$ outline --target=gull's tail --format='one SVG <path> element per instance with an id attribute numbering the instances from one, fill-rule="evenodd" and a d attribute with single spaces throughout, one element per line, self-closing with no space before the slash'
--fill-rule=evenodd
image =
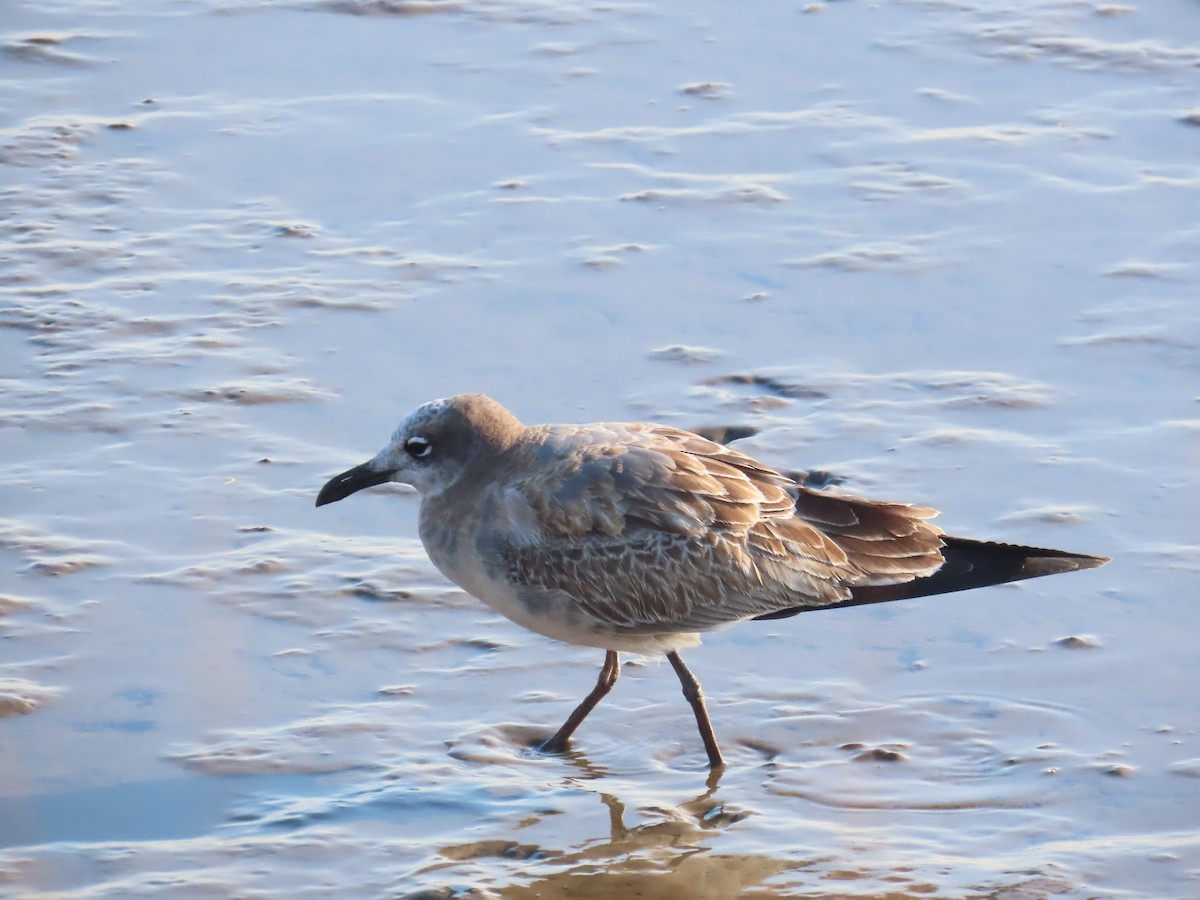
<path id="1" fill-rule="evenodd" d="M 942 554 L 946 561 L 934 574 L 898 584 L 865 586 L 852 588 L 852 599 L 827 606 L 808 606 L 796 607 L 757 617 L 761 619 L 783 618 L 806 611 L 854 606 L 941 594 L 1055 574 L 1098 567 L 1108 562 L 1108 557 L 1085 555 L 1063 551 L 944 536 Z"/>

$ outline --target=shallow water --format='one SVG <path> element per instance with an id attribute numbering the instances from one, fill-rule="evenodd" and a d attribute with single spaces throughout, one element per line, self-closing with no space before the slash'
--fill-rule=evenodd
<path id="1" fill-rule="evenodd" d="M 1200 890 L 1200 746 L 1196 739 L 1198 494 L 1200 15 L 1179 0 L 1144 6 L 1056 0 L 729 5 L 418 0 L 16 1 L 0 12 L 0 442 L 0 892 L 21 896 L 342 896 L 570 898 L 1195 896 Z M 732 765 L 713 780 L 670 668 L 634 660 L 563 759 L 531 752 L 593 683 L 602 656 L 523 633 L 441 579 L 416 541 L 414 496 L 386 487 L 316 511 L 312 499 L 326 477 L 375 453 L 401 415 L 424 400 L 462 390 L 486 390 L 530 422 L 635 419 L 754 431 L 737 445 L 782 468 L 810 470 L 852 492 L 937 506 L 948 532 L 1113 555 L 1105 569 L 945 597 L 740 626 L 689 653 Z"/>

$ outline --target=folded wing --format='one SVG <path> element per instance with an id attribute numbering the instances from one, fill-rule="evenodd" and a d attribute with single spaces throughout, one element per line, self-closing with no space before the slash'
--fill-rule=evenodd
<path id="1" fill-rule="evenodd" d="M 812 491 L 737 451 L 689 433 L 661 426 L 631 424 L 548 429 L 538 440 L 542 458 L 535 477 L 511 487 L 499 505 L 511 527 L 498 529 L 487 538 L 496 544 L 508 579 L 527 590 L 565 594 L 590 618 L 617 633 L 656 633 L 706 630 L 746 618 L 774 616 L 853 602 L 856 587 L 900 584 L 931 575 L 943 564 L 941 531 L 927 521 L 936 511 L 902 504 L 882 503 Z"/>

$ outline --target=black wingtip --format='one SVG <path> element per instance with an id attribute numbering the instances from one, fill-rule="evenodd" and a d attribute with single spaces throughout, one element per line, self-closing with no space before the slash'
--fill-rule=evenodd
<path id="1" fill-rule="evenodd" d="M 805 611 L 863 605 L 955 592 L 1067 572 L 1096 568 L 1112 561 L 1108 557 L 947 536 L 942 536 L 944 565 L 931 575 L 892 585 L 871 585 L 852 588 L 850 600 L 823 606 L 807 606 L 795 607 L 756 617 L 760 619 L 784 618 Z"/>
<path id="2" fill-rule="evenodd" d="M 1077 553 L 1052 549 L 945 536 L 943 552 L 946 562 L 943 568 L 927 579 L 918 579 L 913 585 L 925 588 L 924 593 L 941 593 L 1005 583 L 1056 574 L 1096 568 L 1110 561 L 1109 557 Z"/>
<path id="3" fill-rule="evenodd" d="M 1066 551 L 947 536 L 943 536 L 945 565 L 931 576 L 916 579 L 908 584 L 854 589 L 854 598 L 860 602 L 872 602 L 954 592 L 1098 567 L 1110 561 L 1109 557 L 1075 553 Z"/>

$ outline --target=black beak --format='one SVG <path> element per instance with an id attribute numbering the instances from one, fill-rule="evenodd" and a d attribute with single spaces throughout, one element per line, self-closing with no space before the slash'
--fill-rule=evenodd
<path id="1" fill-rule="evenodd" d="M 390 480 L 392 472 L 374 470 L 369 462 L 352 468 L 333 478 L 323 486 L 316 499 L 317 507 L 340 500 L 362 489 L 384 483 Z"/>

